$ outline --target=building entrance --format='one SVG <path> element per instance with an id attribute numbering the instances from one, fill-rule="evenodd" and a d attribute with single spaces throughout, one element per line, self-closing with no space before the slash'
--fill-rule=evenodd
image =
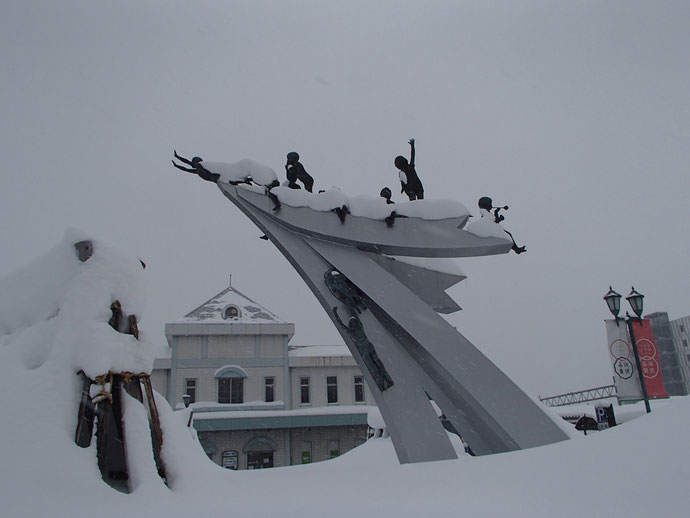
<path id="1" fill-rule="evenodd" d="M 257 452 L 247 452 L 247 469 L 257 469 L 272 468 L 274 464 L 274 451 L 259 451 Z"/>

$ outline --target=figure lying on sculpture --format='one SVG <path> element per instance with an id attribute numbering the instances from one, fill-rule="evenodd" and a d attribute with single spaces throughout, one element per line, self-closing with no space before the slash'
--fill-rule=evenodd
<path id="1" fill-rule="evenodd" d="M 190 160 L 178 155 L 174 150 L 174 157 L 177 159 L 192 167 L 190 168 L 186 168 L 177 164 L 173 160 L 172 162 L 175 167 L 183 171 L 198 175 L 198 176 L 207 181 L 215 183 L 220 179 L 221 175 L 210 171 L 204 167 L 202 158 L 197 156 L 194 157 Z M 247 184 L 251 185 L 252 181 L 249 177 L 243 180 L 239 181 L 226 180 L 232 185 Z M 267 186 L 269 190 L 273 187 L 278 186 L 278 181 L 277 183 Z"/>
<path id="2" fill-rule="evenodd" d="M 498 207 L 492 207 L 492 199 L 489 197 L 483 197 L 478 200 L 478 205 L 481 213 L 481 217 L 492 217 L 489 211 L 494 210 L 493 218 L 495 223 L 500 223 L 505 220 L 504 216 L 499 214 L 499 210 L 508 210 L 508 206 Z M 506 230 L 503 231 L 510 236 L 514 246 L 511 248 L 516 254 L 520 254 L 526 251 L 526 247 L 524 246 L 518 247 L 511 233 Z"/>
<path id="3" fill-rule="evenodd" d="M 173 165 L 180 170 L 191 173 L 196 174 L 204 180 L 216 183 L 220 177 L 220 175 L 209 171 L 202 166 L 203 159 L 197 156 L 193 157 L 191 161 L 179 155 L 174 150 L 174 157 L 184 163 L 192 167 L 190 169 L 182 166 L 172 161 Z"/>

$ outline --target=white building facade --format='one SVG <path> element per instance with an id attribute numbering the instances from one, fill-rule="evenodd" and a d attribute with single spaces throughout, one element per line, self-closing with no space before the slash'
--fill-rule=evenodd
<path id="1" fill-rule="evenodd" d="M 173 407 L 179 406 L 185 397 L 193 410 L 193 425 L 207 454 L 213 461 L 230 469 L 255 469 L 320 461 L 335 457 L 365 442 L 367 433 L 367 414 L 374 402 L 362 375 L 346 346 L 290 346 L 289 342 L 294 334 L 294 325 L 283 320 L 230 286 L 179 321 L 166 324 L 165 331 L 169 346 L 168 357 L 156 359 L 152 376 L 153 387 L 164 395 Z"/>

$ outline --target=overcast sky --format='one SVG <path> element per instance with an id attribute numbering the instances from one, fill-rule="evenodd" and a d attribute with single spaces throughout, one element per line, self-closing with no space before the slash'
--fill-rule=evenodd
<path id="1" fill-rule="evenodd" d="M 687 1 L 471 1 L 423 2 L 43 1 L 4 1 L 0 27 L 0 147 L 4 161 L 0 194 L 0 276 L 7 275 L 59 241 L 67 227 L 76 227 L 141 257 L 148 265 L 150 304 L 141 326 L 163 342 L 163 322 L 179 318 L 224 288 L 231 273 L 234 286 L 297 327 L 293 344 L 341 343 L 338 333 L 292 267 L 215 186 L 171 167 L 172 150 L 224 163 L 248 157 L 271 166 L 283 178 L 286 152 L 296 150 L 319 189 L 337 185 L 349 194 L 375 194 L 388 185 L 400 200 L 394 156 L 409 153 L 408 138 L 417 139 L 417 168 L 428 198 L 456 198 L 476 214 L 476 199 L 487 194 L 510 208 L 504 225 L 529 252 L 458 261 L 470 278 L 448 291 L 464 309 L 448 319 L 513 378 L 535 394 L 547 395 L 611 383 L 603 321 L 609 315 L 602 299 L 610 284 L 625 296 L 633 285 L 645 295 L 646 311 L 668 311 L 672 319 L 690 314 L 688 207 L 690 148 L 690 5 Z"/>

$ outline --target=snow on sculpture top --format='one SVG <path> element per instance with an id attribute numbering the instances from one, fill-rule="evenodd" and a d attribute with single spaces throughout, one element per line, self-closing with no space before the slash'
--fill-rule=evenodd
<path id="1" fill-rule="evenodd" d="M 250 179 L 261 186 L 267 186 L 279 180 L 273 169 L 268 166 L 250 159 L 245 158 L 235 163 L 226 163 L 202 161 L 204 168 L 213 173 L 220 175 L 220 180 L 229 183 L 241 182 Z"/>
<path id="2" fill-rule="evenodd" d="M 524 247 L 518 248 L 510 233 L 491 228 L 491 235 L 486 235 L 486 229 L 474 233 L 463 230 L 471 215 L 464 205 L 454 200 L 415 200 L 410 202 L 390 203 L 389 199 L 362 196 L 348 197 L 336 187 L 313 194 L 310 190 L 281 186 L 274 171 L 269 167 L 246 158 L 234 163 L 205 162 L 200 156 L 188 160 L 174 152 L 174 157 L 191 168 L 181 166 L 173 161 L 175 167 L 217 184 L 223 193 L 241 209 L 248 203 L 282 225 L 300 233 L 380 254 L 420 257 L 461 257 L 507 253 L 506 243 L 512 242 L 514 250 L 518 253 L 524 252 Z M 314 217 L 314 212 L 335 212 L 340 222 L 330 217 Z M 372 220 L 385 222 L 386 227 L 372 226 Z"/>
<path id="3" fill-rule="evenodd" d="M 303 207 L 322 212 L 329 212 L 336 208 L 347 207 L 351 215 L 379 220 L 383 220 L 389 216 L 394 209 L 399 216 L 414 217 L 431 220 L 466 217 L 470 215 L 469 211 L 462 203 L 452 200 L 419 200 L 412 202 L 401 202 L 393 204 L 387 204 L 383 198 L 363 195 L 349 197 L 335 187 L 320 193 L 310 193 L 304 190 L 285 187 L 276 187 L 270 191 L 279 198 L 281 203 L 293 207 Z M 239 186 L 243 189 L 257 190 L 247 186 Z"/>
<path id="4" fill-rule="evenodd" d="M 378 254 L 420 257 L 464 257 L 507 253 L 511 243 L 506 236 L 483 238 L 462 230 L 470 216 L 463 204 L 449 200 L 421 200 L 389 205 L 382 199 L 360 197 L 349 199 L 339 190 L 334 189 L 318 194 L 310 194 L 304 191 L 277 187 L 271 189 L 267 196 L 264 189 L 256 186 L 232 185 L 220 181 L 216 183 L 225 196 L 246 213 L 250 206 L 260 210 L 262 214 L 290 230 L 318 239 L 346 245 Z M 338 216 L 326 214 L 327 211 L 335 212 Z"/>
<path id="5" fill-rule="evenodd" d="M 466 230 L 480 237 L 494 237 L 505 238 L 505 231 L 501 224 L 495 223 L 494 218 L 489 211 L 480 208 L 480 218 L 473 221 L 466 227 Z"/>
<path id="6" fill-rule="evenodd" d="M 141 316 L 146 301 L 144 294 L 145 279 L 142 264 L 137 258 L 129 256 L 100 241 L 91 239 L 77 230 L 68 230 L 62 241 L 46 253 L 13 274 L 0 280 L 0 344 L 11 343 L 21 348 L 21 356 L 27 369 L 38 368 L 50 359 L 69 362 L 75 372 L 82 370 L 91 378 L 109 372 L 151 372 L 156 348 L 141 335 L 138 341 L 133 335 L 116 332 L 109 324 L 112 303 L 118 299 L 125 314 Z M 75 243 L 87 240 L 93 241 L 93 254 L 83 262 L 76 256 Z"/>
<path id="7" fill-rule="evenodd" d="M 390 216 L 392 210 L 402 217 L 414 217 L 427 220 L 437 220 L 451 218 L 471 217 L 469 210 L 460 202 L 446 199 L 422 200 L 389 204 L 382 198 L 363 195 L 349 197 L 336 187 L 316 193 L 312 193 L 302 189 L 293 189 L 286 186 L 280 186 L 277 175 L 271 167 L 248 158 L 245 158 L 233 163 L 213 162 L 199 159 L 198 164 L 215 175 L 219 175 L 218 182 L 233 185 L 245 183 L 239 187 L 260 194 L 267 194 L 267 187 L 279 199 L 280 203 L 293 207 L 304 207 L 321 212 L 329 212 L 346 206 L 349 214 L 379 220 L 383 220 Z M 499 224 L 490 224 L 488 219 L 480 225 L 474 225 L 475 234 L 481 237 L 504 237 Z"/>

